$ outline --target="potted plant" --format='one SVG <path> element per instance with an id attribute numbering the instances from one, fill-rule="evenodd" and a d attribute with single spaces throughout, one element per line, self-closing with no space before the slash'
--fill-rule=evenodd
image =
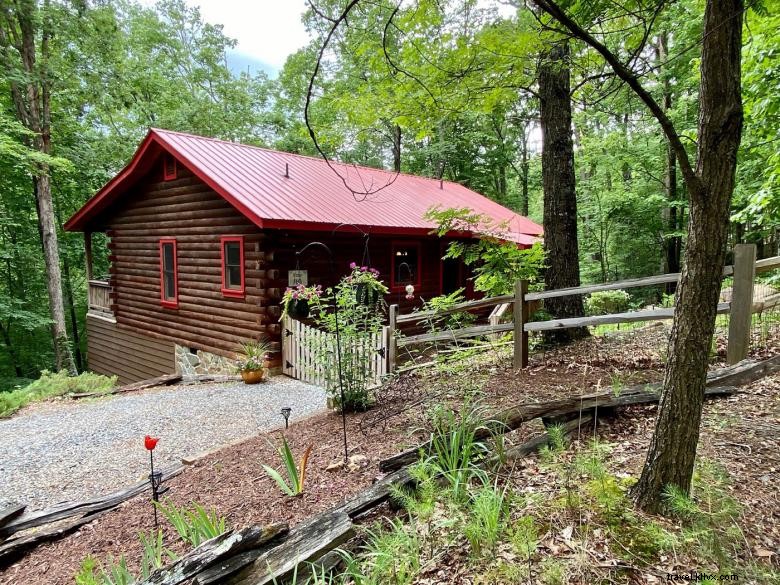
<path id="1" fill-rule="evenodd" d="M 355 299 L 358 304 L 368 306 L 372 306 L 376 305 L 381 297 L 388 293 L 388 289 L 379 278 L 379 271 L 374 268 L 370 268 L 366 266 L 358 266 L 354 262 L 350 264 L 351 273 L 345 278 L 345 282 L 354 287 L 355 291 Z"/>
<path id="2" fill-rule="evenodd" d="M 264 339 L 256 341 L 246 342 L 241 345 L 243 357 L 236 362 L 236 367 L 242 378 L 245 384 L 254 384 L 263 381 L 268 370 L 268 353 L 270 349 L 270 343 Z"/>
<path id="3" fill-rule="evenodd" d="M 299 284 L 293 288 L 289 287 L 286 289 L 282 299 L 282 318 L 286 315 L 296 319 L 306 319 L 309 315 L 311 305 L 317 302 L 322 294 L 322 285 L 306 286 Z"/>

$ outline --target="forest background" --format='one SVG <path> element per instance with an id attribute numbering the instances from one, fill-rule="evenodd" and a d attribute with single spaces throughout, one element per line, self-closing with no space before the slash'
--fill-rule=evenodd
<path id="1" fill-rule="evenodd" d="M 230 70 L 225 56 L 236 43 L 181 0 L 166 0 L 149 9 L 132 2 L 0 0 L 0 371 L 0 391 L 21 385 L 56 364 L 35 177 L 42 165 L 49 170 L 52 202 L 57 228 L 127 162 L 150 125 L 318 156 L 303 113 L 309 96 L 309 122 L 322 150 L 332 158 L 460 182 L 541 223 L 544 214 L 538 76 L 549 60 L 550 32 L 523 6 L 511 18 L 486 3 L 463 0 L 444 4 L 426 0 L 400 6 L 383 0 L 358 5 L 318 60 L 318 52 L 331 24 L 322 14 L 335 12 L 341 2 L 326 0 L 304 15 L 312 43 L 290 56 L 277 78 Z M 687 218 L 687 197 L 665 138 L 643 105 L 587 47 L 571 40 L 566 64 L 570 77 L 580 271 L 585 283 L 679 271 Z M 730 242 L 756 242 L 760 258 L 776 254 L 780 245 L 780 61 L 778 1 L 753 6 L 745 15 L 742 80 L 745 116 L 732 209 Z M 674 122 L 692 154 L 696 146 L 702 1 L 682 0 L 663 7 L 643 28 L 601 6 L 600 23 L 623 35 L 626 46 L 642 47 L 635 57 L 644 82 Z M 57 232 L 66 326 L 77 368 L 84 369 L 86 286 L 83 237 Z M 12 88 L 32 81 L 49 95 L 50 148 L 43 153 L 15 102 Z M 20 9 L 28 11 L 36 40 L 36 65 L 28 70 L 12 49 Z M 108 271 L 105 254 L 95 253 L 97 277 Z M 309 82 L 316 63 L 321 67 L 310 93 Z"/>

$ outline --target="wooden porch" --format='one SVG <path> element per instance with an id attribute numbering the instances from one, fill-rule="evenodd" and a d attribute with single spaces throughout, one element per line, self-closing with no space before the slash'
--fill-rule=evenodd
<path id="1" fill-rule="evenodd" d="M 106 317 L 114 317 L 113 311 L 111 307 L 110 286 L 108 281 L 92 279 L 88 281 L 88 312 Z"/>

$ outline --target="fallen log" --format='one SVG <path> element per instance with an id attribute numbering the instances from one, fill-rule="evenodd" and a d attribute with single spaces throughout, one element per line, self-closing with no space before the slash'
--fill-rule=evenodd
<path id="1" fill-rule="evenodd" d="M 505 457 L 507 461 L 515 461 L 537 451 L 548 444 L 550 440 L 550 433 L 546 432 L 519 445 L 510 448 L 505 451 Z M 581 417 L 573 419 L 561 425 L 564 436 L 568 437 L 594 421 L 594 416 L 590 414 L 586 414 Z"/>
<path id="2" fill-rule="evenodd" d="M 658 402 L 660 395 L 660 385 L 646 385 L 644 390 L 633 388 L 627 390 L 616 397 L 611 391 L 607 391 L 588 395 L 578 396 L 542 403 L 522 404 L 508 409 L 497 415 L 482 429 L 476 433 L 478 440 L 485 439 L 494 433 L 502 434 L 515 430 L 524 423 L 540 417 L 554 417 L 586 412 L 598 408 L 610 408 Z M 428 453 L 431 441 L 427 441 L 417 446 L 380 461 L 379 465 L 380 471 L 387 472 L 407 466 L 417 460 L 421 453 Z M 706 397 L 730 395 L 738 391 L 734 386 L 708 388 L 704 391 Z"/>
<path id="3" fill-rule="evenodd" d="M 103 392 L 90 392 L 69 394 L 71 398 L 75 399 L 113 395 L 137 391 L 154 387 L 174 384 L 182 379 L 181 374 L 167 374 L 158 377 L 133 383 Z"/>
<path id="4" fill-rule="evenodd" d="M 81 502 L 68 502 L 37 512 L 26 512 L 12 521 L 0 527 L 0 538 L 9 536 L 21 531 L 74 517 L 93 517 L 95 513 L 113 508 L 148 489 L 150 480 L 146 479 L 126 489 L 104 496 Z M 185 466 L 179 465 L 163 472 L 163 482 L 169 480 L 182 472 Z"/>
<path id="5" fill-rule="evenodd" d="M 253 526 L 236 531 L 229 531 L 205 542 L 170 565 L 156 570 L 145 580 L 137 585 L 177 585 L 191 578 L 209 568 L 246 550 L 258 547 L 288 532 L 290 527 L 285 523 L 277 523 L 267 527 Z"/>
<path id="6" fill-rule="evenodd" d="M 19 515 L 25 510 L 26 506 L 21 504 L 10 504 L 0 509 L 0 527 L 1 527 L 9 522 Z"/>

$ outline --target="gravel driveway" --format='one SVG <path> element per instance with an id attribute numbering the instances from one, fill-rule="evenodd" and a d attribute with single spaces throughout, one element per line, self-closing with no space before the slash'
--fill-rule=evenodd
<path id="1" fill-rule="evenodd" d="M 149 434 L 161 438 L 155 452 L 155 465 L 164 468 L 177 463 L 182 459 L 283 424 L 280 408 L 292 407 L 291 421 L 325 409 L 325 390 L 280 375 L 261 385 L 234 383 L 172 386 L 90 401 L 66 400 L 39 404 L 8 420 L 0 420 L 0 508 L 5 500 L 28 504 L 28 509 L 38 509 L 63 501 L 79 500 L 109 493 L 141 480 L 148 474 L 149 457 L 143 446 L 143 436 Z"/>

